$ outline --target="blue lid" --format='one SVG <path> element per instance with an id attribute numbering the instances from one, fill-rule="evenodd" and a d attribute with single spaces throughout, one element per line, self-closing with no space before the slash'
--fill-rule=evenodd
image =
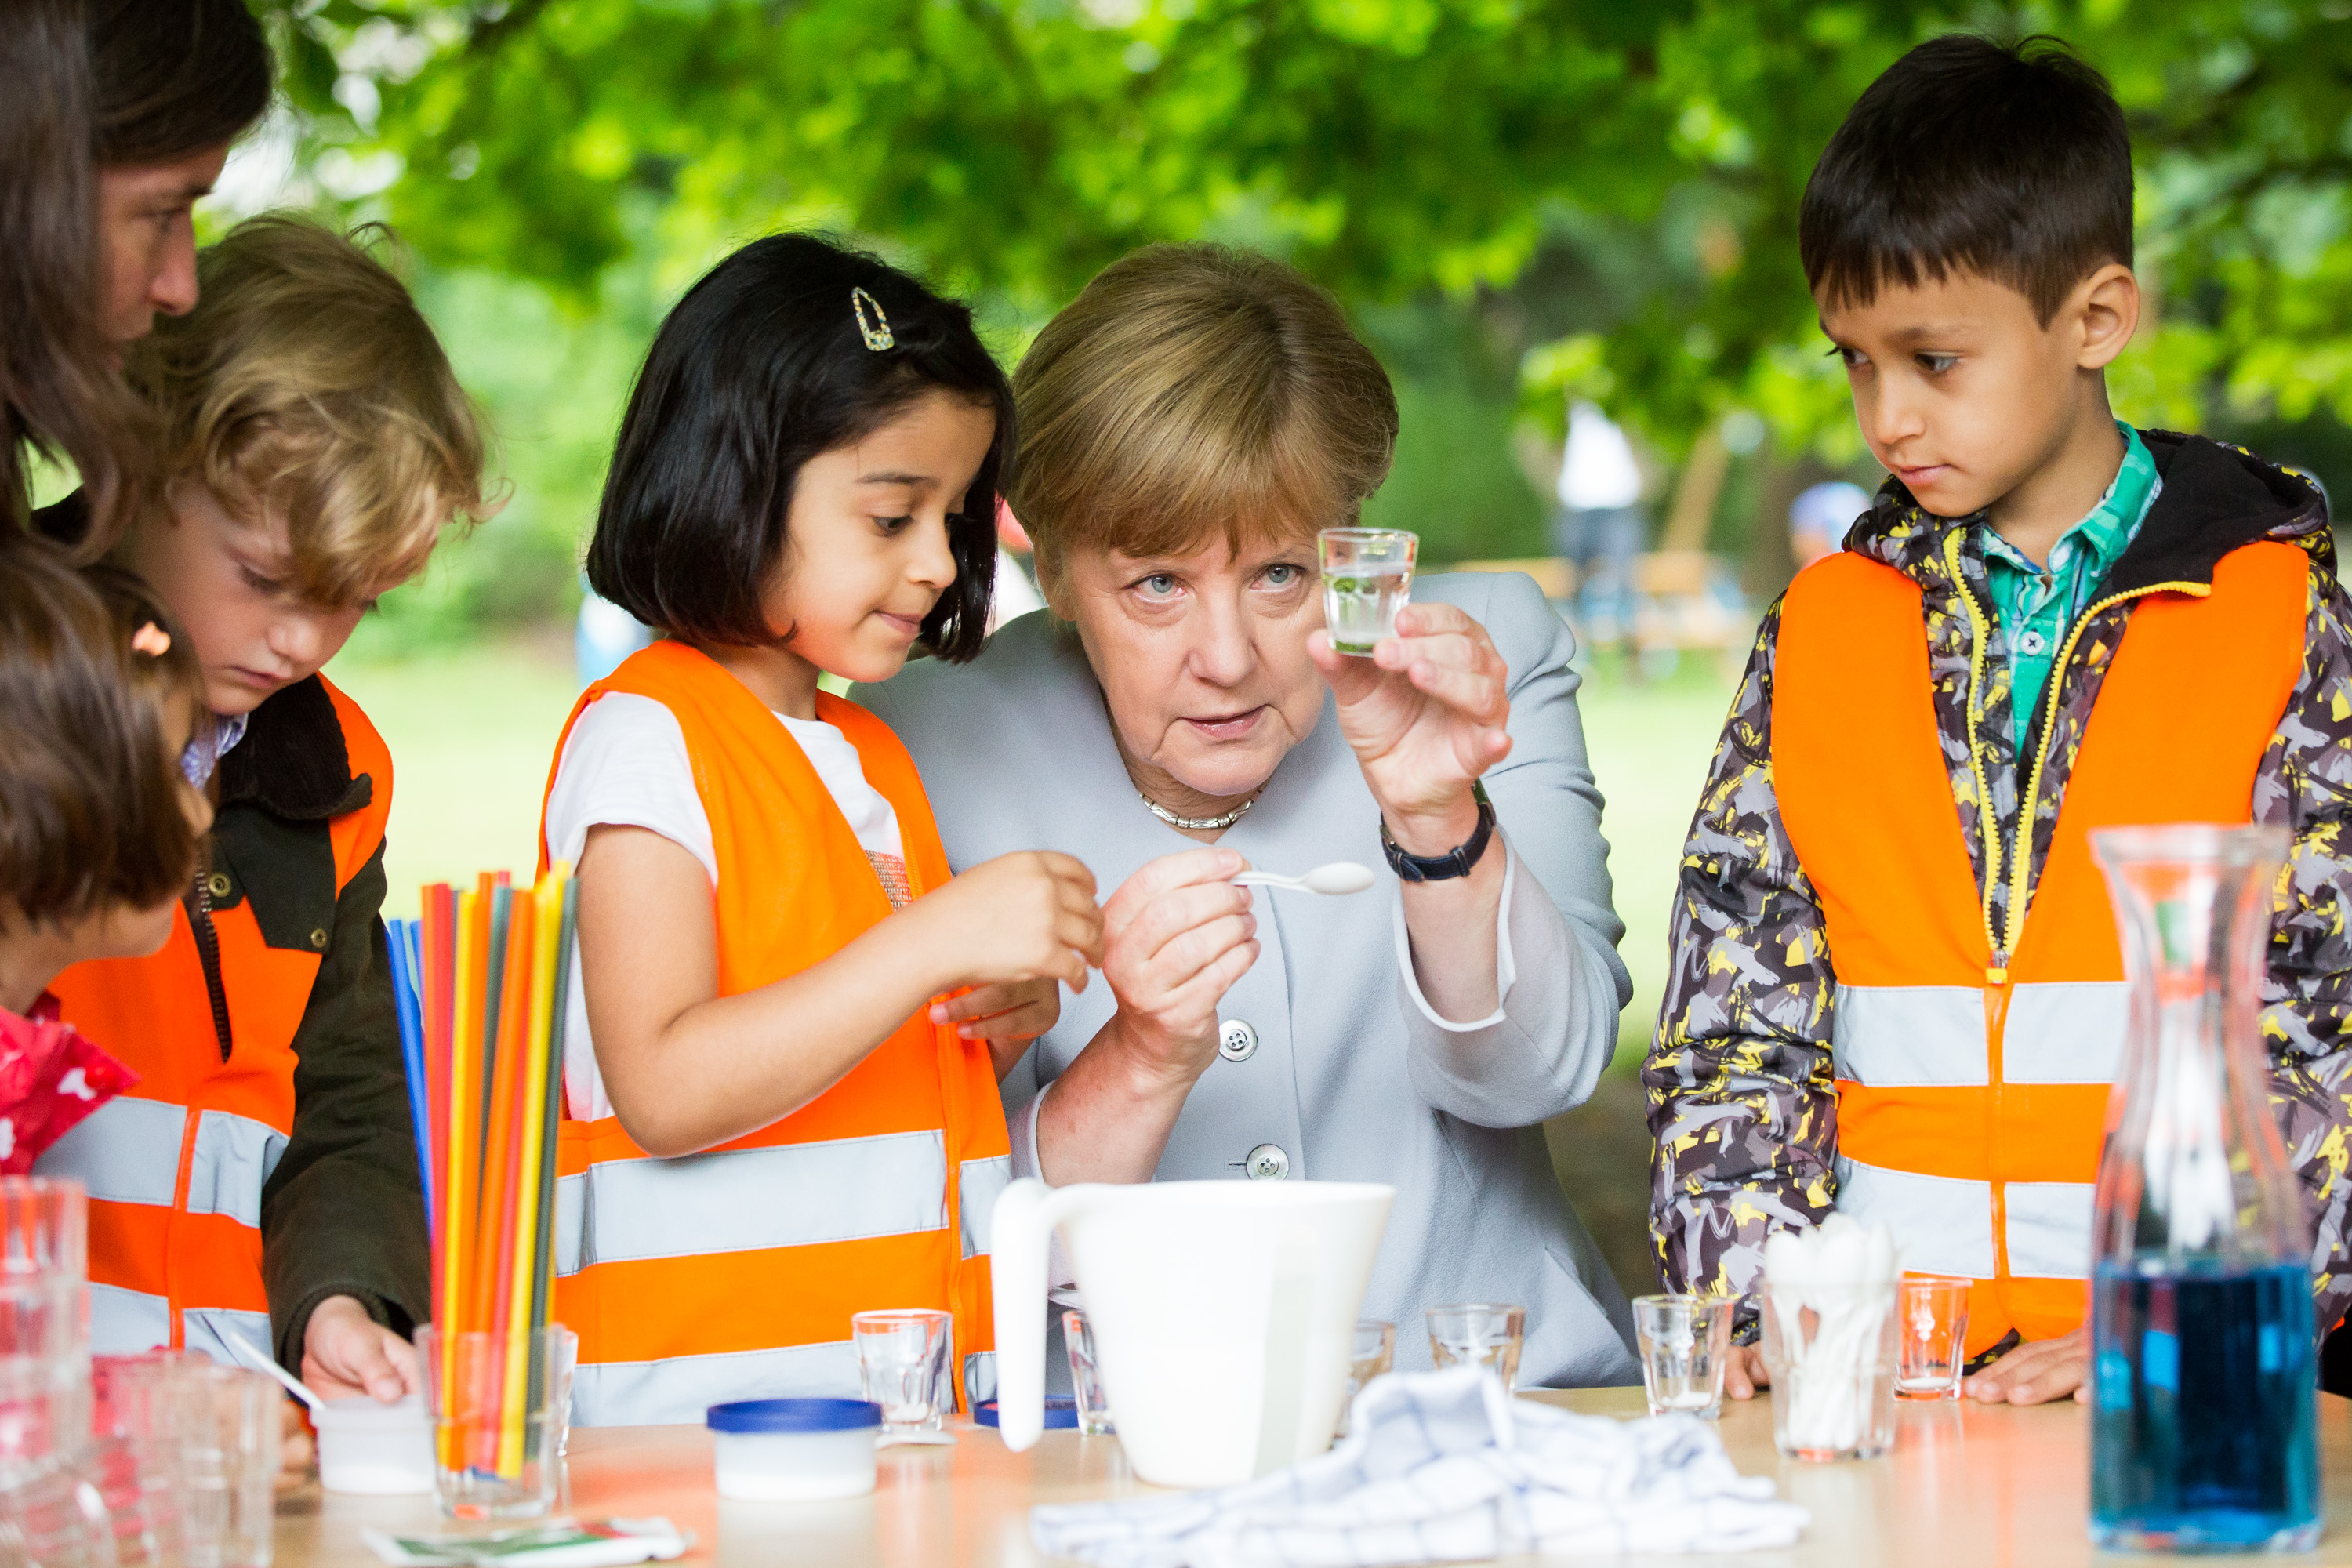
<path id="1" fill-rule="evenodd" d="M 714 1405 L 707 1410 L 707 1424 L 712 1430 L 728 1433 L 779 1433 L 847 1430 L 879 1427 L 882 1420 L 879 1405 L 865 1401 L 833 1398 L 778 1398 L 733 1402 Z"/>
<path id="2" fill-rule="evenodd" d="M 1066 1396 L 1049 1396 L 1045 1401 L 1043 1426 L 1047 1429 L 1075 1429 L 1078 1425 L 1076 1399 Z M 980 1403 L 975 1408 L 974 1417 L 978 1425 L 995 1428 L 1000 1426 L 998 1401 L 992 1399 Z"/>

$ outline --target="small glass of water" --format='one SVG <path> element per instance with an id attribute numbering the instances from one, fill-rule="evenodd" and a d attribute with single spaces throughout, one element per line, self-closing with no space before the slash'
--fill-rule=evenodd
<path id="1" fill-rule="evenodd" d="M 1078 1429 L 1084 1436 L 1111 1435 L 1116 1432 L 1090 1328 L 1082 1309 L 1066 1309 L 1063 1313 L 1064 1337 L 1072 1375 Z"/>
<path id="2" fill-rule="evenodd" d="M 1523 1307 L 1511 1304 L 1472 1303 L 1435 1307 L 1425 1311 L 1433 1362 L 1438 1369 L 1462 1363 L 1489 1365 L 1494 1369 L 1507 1393 L 1514 1391 L 1522 1346 L 1526 1312 Z"/>
<path id="3" fill-rule="evenodd" d="M 1733 1299 L 1671 1295 L 1638 1297 L 1632 1302 L 1649 1410 L 1653 1416 L 1679 1411 L 1712 1420 L 1720 1416 L 1735 1304 Z"/>
<path id="4" fill-rule="evenodd" d="M 1396 613 L 1410 601 L 1410 588 L 1417 552 L 1418 535 L 1406 531 L 1353 528 L 1325 529 L 1318 534 L 1327 627 L 1334 647 L 1344 655 L 1369 656 L 1379 638 L 1395 635 Z"/>
<path id="5" fill-rule="evenodd" d="M 1899 1355 L 1896 1397 L 1908 1400 L 1956 1399 L 1959 1396 L 1968 1332 L 1971 1280 L 1964 1277 L 1906 1274 L 1898 1283 Z"/>
<path id="6" fill-rule="evenodd" d="M 859 1359 L 864 1396 L 881 1407 L 885 1440 L 940 1431 L 942 1426 L 941 1394 L 952 1319 L 948 1311 L 934 1310 L 895 1310 L 857 1312 L 852 1316 L 853 1337 Z"/>
<path id="7" fill-rule="evenodd" d="M 1360 1319 L 1353 1327 L 1350 1342 L 1348 1390 L 1338 1418 L 1337 1436 L 1343 1437 L 1348 1434 L 1353 1401 L 1370 1382 L 1392 1371 L 1395 1332 L 1394 1324 L 1381 1321 Z"/>

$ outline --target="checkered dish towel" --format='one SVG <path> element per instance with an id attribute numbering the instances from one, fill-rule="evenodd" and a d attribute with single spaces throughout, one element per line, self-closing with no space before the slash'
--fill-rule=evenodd
<path id="1" fill-rule="evenodd" d="M 1718 1552 L 1790 1545 L 1811 1521 L 1803 1506 L 1777 1499 L 1771 1479 L 1738 1475 L 1711 1425 L 1685 1414 L 1622 1422 L 1511 1399 L 1486 1368 L 1458 1368 L 1378 1378 L 1357 1396 L 1348 1437 L 1328 1453 L 1244 1485 L 1185 1497 L 1039 1507 L 1032 1510 L 1032 1536 L 1040 1552 L 1115 1568 L 1352 1568 L 1467 1561 L 1526 1552 L 1588 1553 Z"/>

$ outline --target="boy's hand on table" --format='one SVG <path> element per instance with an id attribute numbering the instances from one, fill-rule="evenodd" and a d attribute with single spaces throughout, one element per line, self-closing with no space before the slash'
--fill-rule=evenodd
<path id="1" fill-rule="evenodd" d="M 1725 1392 L 1732 1397 L 1743 1400 L 1752 1398 L 1756 1392 L 1769 1385 L 1769 1377 L 1759 1345 L 1733 1345 L 1726 1369 Z"/>
<path id="2" fill-rule="evenodd" d="M 299 1489 L 309 1480 L 316 1461 L 315 1444 L 301 1405 L 290 1396 L 281 1402 L 281 1463 L 275 1488 L 280 1493 Z"/>
<path id="3" fill-rule="evenodd" d="M 2072 1332 L 2054 1339 L 2021 1343 L 1965 1383 L 1964 1394 L 1981 1402 L 2030 1405 L 2053 1401 L 2071 1394 L 2077 1403 L 2087 1403 L 2090 1341 L 2087 1322 Z"/>
<path id="4" fill-rule="evenodd" d="M 928 1016 L 935 1025 L 955 1025 L 961 1038 L 984 1042 L 990 1048 L 997 1079 L 1001 1082 L 1025 1049 L 1027 1042 L 1049 1030 L 1058 1019 L 1061 986 L 1055 979 L 1042 977 L 1034 980 L 983 985 L 932 1004 Z"/>
<path id="5" fill-rule="evenodd" d="M 339 1295 L 327 1298 L 313 1309 L 305 1331 L 301 1380 L 324 1400 L 366 1395 L 385 1403 L 394 1403 L 419 1388 L 415 1348 L 390 1330 L 376 1323 L 355 1298 Z"/>

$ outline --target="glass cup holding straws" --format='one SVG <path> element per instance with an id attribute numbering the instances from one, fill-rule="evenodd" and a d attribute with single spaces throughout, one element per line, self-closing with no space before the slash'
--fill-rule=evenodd
<path id="1" fill-rule="evenodd" d="M 436 1491 L 444 1514 L 465 1521 L 539 1518 L 550 1512 L 557 1496 L 576 1341 L 561 1323 L 516 1334 L 502 1331 L 467 1331 L 445 1338 L 430 1324 L 418 1329 L 416 1338 L 435 1446 Z"/>
<path id="2" fill-rule="evenodd" d="M 559 861 L 526 888 L 486 872 L 470 891 L 438 884 L 424 888 L 419 921 L 390 922 L 390 958 L 433 1252 L 433 1322 L 417 1331 L 444 1512 L 464 1520 L 526 1519 L 549 1512 L 559 1488 L 577 1339 L 552 1317 L 557 1152 L 569 974 L 577 912 L 577 885 Z"/>

